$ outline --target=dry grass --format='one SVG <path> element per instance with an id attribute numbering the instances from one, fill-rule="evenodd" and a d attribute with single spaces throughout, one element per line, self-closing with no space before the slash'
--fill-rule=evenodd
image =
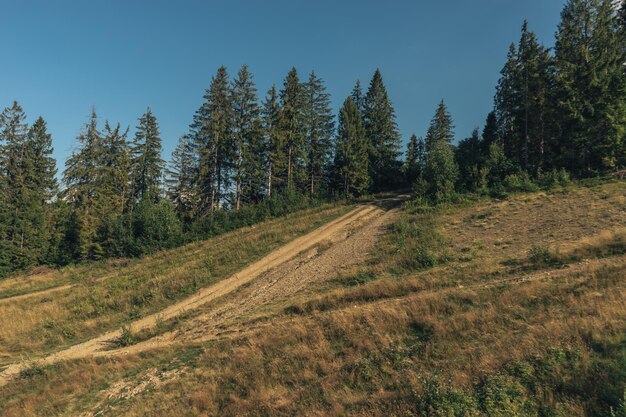
<path id="1" fill-rule="evenodd" d="M 508 415 L 605 416 L 618 405 L 626 382 L 626 256 L 622 255 L 626 220 L 626 184 L 612 183 L 590 188 L 574 188 L 564 193 L 519 195 L 506 202 L 483 201 L 437 214 L 404 213 L 383 242 L 371 263 L 342 274 L 332 284 L 319 286 L 316 294 L 301 294 L 300 300 L 252 326 L 237 337 L 218 340 L 199 346 L 181 346 L 136 356 L 63 363 L 3 388 L 0 405 L 3 415 L 74 415 L 86 410 L 101 410 L 107 415 L 148 416 L 173 415 L 308 415 L 313 416 Z M 545 247 L 569 263 L 567 268 L 546 265 L 529 269 L 520 268 L 532 247 Z M 185 369 L 180 374 L 137 393 L 136 388 L 155 368 L 167 375 L 174 369 Z M 134 396 L 124 399 L 106 397 L 111 389 L 135 379 L 138 383 L 128 385 Z"/>
<path id="2" fill-rule="evenodd" d="M 106 276 L 105 280 L 93 277 L 79 282 L 71 289 L 50 295 L 43 295 L 0 304 L 0 350 L 4 364 L 19 359 L 20 355 L 37 355 L 75 343 L 119 326 L 128 321 L 156 311 L 197 290 L 229 275 L 272 250 L 347 211 L 348 207 L 324 207 L 289 216 L 226 234 L 203 242 L 193 243 L 184 247 L 131 262 L 128 266 L 111 265 L 98 271 L 99 277 Z M 64 277 L 68 272 L 62 269 L 59 274 Z"/>

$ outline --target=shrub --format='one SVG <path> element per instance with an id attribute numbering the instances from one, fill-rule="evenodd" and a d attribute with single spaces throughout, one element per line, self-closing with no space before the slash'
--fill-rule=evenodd
<path id="1" fill-rule="evenodd" d="M 551 189 L 559 187 L 564 187 L 570 184 L 571 180 L 570 175 L 565 169 L 562 168 L 559 170 L 554 169 L 538 175 L 538 181 L 542 188 L 547 189 Z"/>
<path id="2" fill-rule="evenodd" d="M 531 179 L 527 172 L 523 171 L 519 173 L 507 175 L 504 180 L 504 186 L 507 191 L 514 192 L 533 192 L 538 190 L 539 188 Z"/>
<path id="3" fill-rule="evenodd" d="M 121 333 L 119 337 L 113 340 L 113 344 L 117 347 L 126 347 L 132 345 L 136 343 L 136 338 L 129 324 L 121 328 Z"/>
<path id="4" fill-rule="evenodd" d="M 547 247 L 542 245 L 536 245 L 531 247 L 528 257 L 530 261 L 533 265 L 537 267 L 549 265 L 555 263 L 556 259 Z"/>

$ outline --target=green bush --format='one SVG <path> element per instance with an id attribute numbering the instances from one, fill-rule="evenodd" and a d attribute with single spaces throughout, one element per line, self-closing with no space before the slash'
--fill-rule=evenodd
<path id="1" fill-rule="evenodd" d="M 528 259 L 534 266 L 538 267 L 550 265 L 555 263 L 556 259 L 550 251 L 548 247 L 541 245 L 533 245 L 529 251 Z"/>
<path id="2" fill-rule="evenodd" d="M 507 175 L 504 180 L 504 186 L 508 192 L 533 192 L 538 190 L 539 188 L 531 179 L 527 172 L 523 171 L 522 172 L 514 174 Z"/>
<path id="3" fill-rule="evenodd" d="M 132 345 L 136 343 L 136 338 L 130 326 L 131 325 L 127 325 L 122 327 L 120 336 L 113 341 L 113 344 L 117 347 L 126 347 Z"/>
<path id="4" fill-rule="evenodd" d="M 559 170 L 554 169 L 538 175 L 538 181 L 541 187 L 545 189 L 552 189 L 560 187 L 565 187 L 571 183 L 571 178 L 569 172 L 562 168 Z"/>

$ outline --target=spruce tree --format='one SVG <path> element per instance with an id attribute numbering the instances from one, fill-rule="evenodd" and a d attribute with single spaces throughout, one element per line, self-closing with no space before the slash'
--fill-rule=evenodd
<path id="1" fill-rule="evenodd" d="M 266 149 L 263 136 L 261 119 L 256 86 L 246 64 L 239 71 L 232 84 L 233 126 L 233 136 L 235 144 L 234 169 L 235 193 L 233 206 L 238 211 L 243 203 L 254 203 L 259 201 L 263 198 L 265 189 L 264 172 L 264 165 Z"/>
<path id="2" fill-rule="evenodd" d="M 436 203 L 448 201 L 452 196 L 455 190 L 455 184 L 458 178 L 459 170 L 455 158 L 453 146 L 451 143 L 454 137 L 452 118 L 448 112 L 443 100 L 439 105 L 429 127 L 426 142 L 426 158 L 424 178 L 428 186 L 427 194 L 430 199 Z"/>
<path id="3" fill-rule="evenodd" d="M 425 144 L 423 139 L 418 137 L 414 134 L 412 134 L 407 145 L 406 161 L 403 168 L 406 181 L 408 185 L 413 185 L 417 178 L 422 176 L 424 168 L 425 148 Z"/>
<path id="4" fill-rule="evenodd" d="M 206 213 L 222 207 L 225 192 L 228 188 L 230 180 L 230 172 L 233 164 L 234 148 L 232 137 L 232 127 L 233 115 L 229 82 L 226 68 L 222 66 L 218 70 L 204 96 L 205 101 L 199 110 L 195 114 L 192 126 L 192 134 L 195 140 L 199 155 L 199 169 L 196 183 L 197 189 L 196 193 L 199 213 Z"/>
<path id="5" fill-rule="evenodd" d="M 305 166 L 304 162 L 306 157 L 305 146 L 305 135 L 306 130 L 304 112 L 304 89 L 298 78 L 297 70 L 292 67 L 284 81 L 283 88 L 280 93 L 281 105 L 281 128 L 285 143 L 285 152 L 287 160 L 287 189 L 291 191 L 295 190 L 297 185 L 301 184 L 305 181 L 306 175 Z"/>
<path id="6" fill-rule="evenodd" d="M 517 73 L 520 78 L 517 84 L 520 90 L 518 95 L 520 102 L 516 107 L 519 112 L 516 116 L 518 135 L 520 142 L 517 147 L 520 152 L 518 159 L 522 168 L 534 174 L 541 172 L 545 168 L 546 154 L 550 142 L 548 124 L 550 99 L 549 94 L 552 83 L 551 76 L 552 59 L 547 49 L 539 44 L 535 34 L 528 30 L 528 24 L 524 20 L 518 52 L 518 69 Z"/>
<path id="7" fill-rule="evenodd" d="M 345 101 L 341 110 L 340 109 L 333 169 L 336 187 L 345 197 L 362 195 L 369 190 L 370 182 L 368 164 L 368 145 L 362 121 L 361 115 L 357 106 L 350 96 Z"/>
<path id="8" fill-rule="evenodd" d="M 330 103 L 330 96 L 326 91 L 323 81 L 311 72 L 308 81 L 304 86 L 305 132 L 306 138 L 308 191 L 311 195 L 315 195 L 319 191 L 320 185 L 327 181 L 326 175 L 326 171 L 328 167 L 331 148 L 331 144 L 334 128 L 334 119 Z"/>
<path id="9" fill-rule="evenodd" d="M 69 243 L 66 247 L 66 253 L 60 256 L 73 260 L 90 259 L 101 255 L 101 247 L 96 245 L 96 237 L 98 229 L 104 219 L 105 211 L 103 207 L 102 199 L 108 200 L 109 196 L 101 194 L 103 183 L 103 164 L 105 160 L 102 134 L 97 127 L 97 116 L 94 108 L 88 121 L 77 138 L 79 146 L 66 161 L 66 167 L 62 177 L 65 185 L 63 197 L 68 204 L 72 214 L 70 220 L 66 223 L 65 240 Z"/>
<path id="10" fill-rule="evenodd" d="M 498 131 L 498 135 L 504 152 L 509 155 L 519 155 L 518 144 L 519 144 L 518 131 L 516 127 L 519 104 L 520 103 L 519 92 L 518 60 L 516 47 L 513 42 L 509 48 L 506 62 L 500 73 L 501 75 L 496 90 L 496 94 L 494 100 Z"/>
<path id="11" fill-rule="evenodd" d="M 11 107 L 5 109 L 0 116 L 0 142 L 2 146 L 0 153 L 0 167 L 2 171 L 1 179 L 2 198 L 1 209 L 4 225 L 2 233 L 4 242 L 1 248 L 4 252 L 0 257 L 0 273 L 23 268 L 37 264 L 43 259 L 47 246 L 47 238 L 45 220 L 44 202 L 39 195 L 38 182 L 36 175 L 35 160 L 33 139 L 25 122 L 26 116 L 22 108 L 16 101 Z"/>
<path id="12" fill-rule="evenodd" d="M 435 143 L 442 142 L 447 144 L 451 144 L 454 138 L 454 128 L 451 116 L 447 109 L 447 108 L 443 99 L 438 106 L 435 115 L 431 121 L 426 137 L 425 144 L 425 149 L 428 154 Z"/>
<path id="13" fill-rule="evenodd" d="M 55 160 L 52 156 L 53 151 L 51 134 L 47 132 L 47 124 L 43 118 L 39 117 L 31 127 L 28 134 L 31 151 L 33 171 L 33 177 L 31 185 L 37 199 L 36 205 L 44 211 L 45 223 L 39 231 L 40 247 L 38 257 L 38 262 L 51 262 L 57 255 L 51 251 L 56 251 L 54 239 L 58 231 L 58 204 L 54 203 L 58 192 L 58 184 L 56 178 L 57 169 Z"/>
<path id="14" fill-rule="evenodd" d="M 500 142 L 498 134 L 498 128 L 496 115 L 496 111 L 491 111 L 488 115 L 483 129 L 482 136 L 482 140 L 483 148 L 481 152 L 484 157 L 489 153 L 489 148 L 492 144 Z"/>
<path id="15" fill-rule="evenodd" d="M 351 94 L 351 97 L 357 106 L 359 112 L 362 116 L 363 118 L 365 107 L 365 98 L 361 85 L 360 80 L 357 80 Z"/>
<path id="16" fill-rule="evenodd" d="M 280 105 L 277 91 L 274 85 L 268 91 L 265 101 L 263 102 L 262 115 L 264 141 L 267 154 L 265 164 L 267 186 L 266 188 L 268 197 L 272 196 L 275 189 L 280 189 L 286 187 L 287 175 L 287 159 L 284 133 L 281 128 L 283 124 L 281 120 L 283 114 Z"/>
<path id="17" fill-rule="evenodd" d="M 555 61 L 557 81 L 557 97 L 560 131 L 560 152 L 564 157 L 564 163 L 567 168 L 579 175 L 589 175 L 599 172 L 605 172 L 616 168 L 621 157 L 624 123 L 624 45 L 624 41 L 610 0 L 569 0 L 563 10 L 557 33 L 555 52 Z"/>
<path id="18" fill-rule="evenodd" d="M 109 221 L 122 214 L 127 205 L 130 195 L 130 149 L 127 141 L 128 129 L 123 131 L 119 123 L 113 127 L 106 120 L 101 137 L 100 153 L 96 170 L 96 209 L 99 219 Z"/>
<path id="19" fill-rule="evenodd" d="M 161 181 L 163 173 L 164 162 L 161 156 L 162 147 L 158 123 L 150 108 L 148 108 L 145 114 L 139 119 L 139 123 L 135 136 L 131 145 L 131 171 L 130 175 L 132 183 L 132 204 L 134 204 L 146 196 L 153 200 L 159 197 Z"/>
<path id="20" fill-rule="evenodd" d="M 185 224 L 189 224 L 192 220 L 195 203 L 195 180 L 197 176 L 197 171 L 198 161 L 194 146 L 194 141 L 190 135 L 184 135 L 179 138 L 178 144 L 172 153 L 170 161 L 166 170 L 165 185 L 166 183 L 166 192 L 168 196 L 174 204 L 179 217 Z"/>
<path id="21" fill-rule="evenodd" d="M 373 190 L 378 191 L 396 186 L 400 166 L 398 160 L 401 138 L 397 128 L 393 106 L 388 96 L 380 71 L 376 69 L 364 101 L 364 125 L 369 146 L 369 167 Z"/>
<path id="22" fill-rule="evenodd" d="M 460 141 L 456 150 L 456 159 L 459 165 L 460 179 L 460 183 L 462 187 L 469 191 L 477 191 L 484 183 L 484 171 L 482 166 L 483 162 L 483 156 L 482 152 L 484 148 L 480 135 L 479 130 L 475 129 L 470 137 Z"/>

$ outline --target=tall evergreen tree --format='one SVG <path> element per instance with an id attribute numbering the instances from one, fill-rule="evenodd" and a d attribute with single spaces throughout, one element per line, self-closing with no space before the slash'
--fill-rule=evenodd
<path id="1" fill-rule="evenodd" d="M 518 145 L 519 141 L 517 135 L 518 133 L 516 128 L 518 111 L 520 101 L 519 94 L 518 57 L 516 46 L 513 42 L 509 48 L 506 62 L 500 73 L 501 75 L 496 90 L 496 94 L 494 100 L 498 131 L 498 135 L 504 152 L 510 155 L 518 155 Z"/>
<path id="2" fill-rule="evenodd" d="M 265 163 L 265 167 L 267 184 L 267 196 L 271 197 L 275 188 L 279 189 L 286 186 L 287 176 L 287 159 L 284 133 L 281 128 L 282 124 L 282 111 L 280 104 L 276 87 L 272 86 L 268 92 L 262 108 L 263 134 L 267 155 Z"/>
<path id="3" fill-rule="evenodd" d="M 555 50 L 555 61 L 557 77 L 557 97 L 560 131 L 560 151 L 565 157 L 565 164 L 568 169 L 580 175 L 588 175 L 613 169 L 618 165 L 622 148 L 624 124 L 624 66 L 625 58 L 623 45 L 624 41 L 620 34 L 615 13 L 610 0 L 569 0 L 562 13 L 557 35 Z"/>
<path id="4" fill-rule="evenodd" d="M 159 195 L 164 166 L 164 162 L 161 156 L 162 147 L 158 123 L 150 108 L 148 108 L 145 114 L 139 119 L 139 123 L 131 147 L 132 156 L 131 165 L 132 196 L 134 200 L 133 204 L 147 196 L 152 199 L 156 199 Z"/>
<path id="5" fill-rule="evenodd" d="M 454 137 L 452 118 L 448 112 L 443 100 L 439 105 L 429 127 L 425 144 L 426 152 L 426 158 L 424 178 L 428 186 L 427 194 L 434 202 L 439 203 L 446 201 L 452 196 L 455 190 L 455 184 L 458 178 L 459 173 L 459 169 L 455 159 L 454 149 L 451 143 Z"/>
<path id="6" fill-rule="evenodd" d="M 552 128 L 550 124 L 552 117 L 550 113 L 551 94 L 553 82 L 552 59 L 547 49 L 540 45 L 535 34 L 528 29 L 528 24 L 524 20 L 518 47 L 511 45 L 506 63 L 502 71 L 495 100 L 496 115 L 499 128 L 498 136 L 502 139 L 502 143 L 505 153 L 523 169 L 536 174 L 544 169 L 552 147 Z M 491 144 L 485 144 L 487 150 Z"/>
<path id="7" fill-rule="evenodd" d="M 297 73 L 296 69 L 292 68 L 285 79 L 280 95 L 282 108 L 280 121 L 285 143 L 287 162 L 287 188 L 290 190 L 295 190 L 296 185 L 303 183 L 306 177 L 305 164 L 304 164 L 306 156 L 305 147 L 305 137 L 306 131 L 304 109 L 304 90 Z"/>
<path id="8" fill-rule="evenodd" d="M 364 115 L 365 105 L 365 98 L 361 85 L 360 80 L 357 80 L 351 94 L 351 98 L 355 103 L 356 104 L 360 114 L 363 116 Z"/>
<path id="9" fill-rule="evenodd" d="M 166 171 L 165 181 L 167 194 L 174 204 L 179 217 L 186 225 L 191 222 L 195 205 L 195 181 L 197 174 L 198 161 L 194 146 L 194 140 L 188 135 L 184 135 L 179 138 L 179 141 L 172 155 Z"/>
<path id="10" fill-rule="evenodd" d="M 456 159 L 459 165 L 460 177 L 460 185 L 465 189 L 469 191 L 475 191 L 482 186 L 484 182 L 485 172 L 483 169 L 483 153 L 484 145 L 480 136 L 479 130 L 475 129 L 470 137 L 460 141 L 456 150 Z"/>
<path id="11" fill-rule="evenodd" d="M 247 65 L 243 65 L 232 84 L 233 126 L 233 136 L 235 144 L 234 173 L 235 187 L 234 206 L 237 211 L 243 203 L 254 203 L 259 201 L 263 198 L 265 191 L 264 168 L 266 148 L 262 130 L 261 111 L 258 103 L 257 92 L 252 75 L 249 71 Z"/>
<path id="12" fill-rule="evenodd" d="M 379 191 L 396 185 L 399 169 L 398 157 L 400 153 L 401 138 L 397 128 L 393 106 L 388 96 L 380 71 L 376 69 L 364 101 L 364 121 L 366 134 L 369 144 L 370 173 L 374 190 Z"/>
<path id="13" fill-rule="evenodd" d="M 425 143 L 423 138 L 419 138 L 414 134 L 412 134 L 407 145 L 406 159 L 404 167 L 403 167 L 406 180 L 408 185 L 413 185 L 417 178 L 421 177 L 424 171 L 425 155 Z"/>
<path id="14" fill-rule="evenodd" d="M 3 240 L 0 257 L 0 274 L 16 269 L 21 269 L 38 263 L 43 259 L 47 244 L 44 203 L 38 192 L 45 192 L 38 188 L 37 169 L 35 165 L 35 146 L 27 124 L 25 122 L 26 117 L 22 107 L 15 101 L 12 106 L 5 109 L 0 116 L 0 159 L 2 199 L 0 213 L 4 224 L 0 233 Z"/>
<path id="15" fill-rule="evenodd" d="M 106 120 L 101 137 L 101 150 L 98 160 L 96 180 L 96 209 L 98 213 L 98 218 L 110 220 L 122 214 L 127 204 L 130 194 L 130 149 L 127 141 L 128 129 L 122 131 L 119 123 L 113 127 Z"/>
<path id="16" fill-rule="evenodd" d="M 58 206 L 55 202 L 58 191 L 58 184 L 56 178 L 57 169 L 55 160 L 52 156 L 53 151 L 51 134 L 47 132 L 47 124 L 43 118 L 39 117 L 31 127 L 28 134 L 31 149 L 33 172 L 32 187 L 38 199 L 35 204 L 44 211 L 45 223 L 39 231 L 40 246 L 38 256 L 39 262 L 49 262 L 57 256 L 53 252 L 58 228 Z"/>
<path id="17" fill-rule="evenodd" d="M 129 197 L 129 180 L 130 160 L 128 144 L 126 139 L 128 130 L 122 132 L 119 123 L 114 128 L 106 121 L 103 132 L 99 131 L 97 124 L 97 116 L 94 110 L 80 135 L 78 136 L 79 148 L 67 159 L 64 174 L 65 189 L 64 198 L 73 213 L 65 231 L 65 240 L 73 245 L 65 248 L 66 252 L 73 254 L 80 254 L 80 259 L 98 259 L 105 255 L 101 243 L 108 232 L 102 228 L 111 223 L 122 214 Z"/>
<path id="18" fill-rule="evenodd" d="M 517 148 L 521 151 L 519 159 L 521 167 L 533 173 L 538 173 L 544 168 L 549 139 L 548 118 L 549 92 L 552 85 L 551 74 L 552 60 L 547 49 L 539 44 L 535 34 L 528 30 L 528 24 L 524 20 L 518 52 L 518 74 L 520 78 L 518 85 L 520 102 L 518 106 L 519 114 L 516 118 L 518 122 L 516 127 L 520 142 Z"/>
<path id="19" fill-rule="evenodd" d="M 305 131 L 306 139 L 308 187 L 308 192 L 312 195 L 316 194 L 319 190 L 321 184 L 327 180 L 326 173 L 328 167 L 331 148 L 331 144 L 334 128 L 334 119 L 330 103 L 330 96 L 327 92 L 323 81 L 311 71 L 308 81 L 304 86 Z"/>
<path id="20" fill-rule="evenodd" d="M 489 147 L 495 143 L 499 143 L 498 128 L 496 115 L 496 111 L 491 111 L 488 115 L 483 129 L 482 136 L 482 143 L 483 145 L 482 154 L 486 156 L 489 152 Z"/>
<path id="21" fill-rule="evenodd" d="M 368 145 L 362 121 L 361 115 L 357 106 L 350 96 L 345 101 L 339 115 L 339 121 L 337 133 L 337 142 L 335 148 L 335 154 L 333 168 L 337 188 L 347 197 L 353 195 L 357 196 L 365 193 L 368 191 L 370 183 L 368 164 Z"/>
<path id="22" fill-rule="evenodd" d="M 197 147 L 199 155 L 199 165 L 198 178 L 196 182 L 197 193 L 198 213 L 205 213 L 222 207 L 224 195 L 229 186 L 234 150 L 232 135 L 233 114 L 228 76 L 226 68 L 222 66 L 218 70 L 204 96 L 205 101 L 199 110 L 195 114 L 192 126 L 192 134 L 197 143 Z"/>
<path id="23" fill-rule="evenodd" d="M 451 144 L 454 138 L 454 128 L 451 116 L 447 109 L 447 108 L 443 99 L 438 106 L 435 115 L 431 121 L 426 137 L 425 144 L 426 152 L 429 152 L 435 143 L 442 142 L 447 144 Z"/>

